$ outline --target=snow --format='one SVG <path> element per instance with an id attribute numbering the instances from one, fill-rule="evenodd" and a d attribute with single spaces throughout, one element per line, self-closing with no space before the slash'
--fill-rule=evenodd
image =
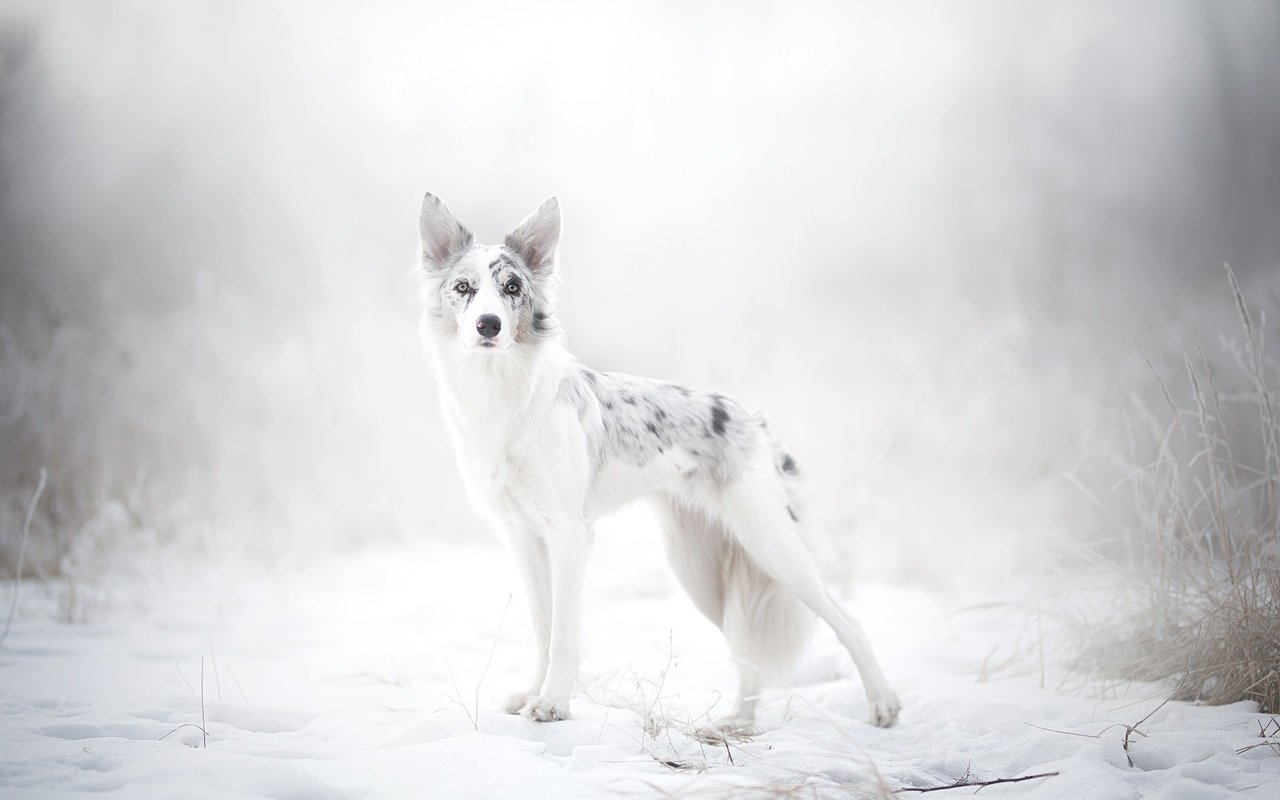
<path id="1" fill-rule="evenodd" d="M 752 739 L 715 742 L 695 733 L 730 704 L 735 671 L 714 627 L 700 618 L 666 573 L 640 518 L 624 518 L 602 528 L 587 587 L 583 671 L 572 720 L 542 725 L 496 711 L 502 696 L 524 686 L 532 645 L 514 571 L 505 553 L 488 542 L 376 547 L 270 567 L 227 558 L 149 557 L 84 585 L 28 582 L 20 587 L 19 614 L 0 656 L 0 791 L 6 798 L 100 796 L 213 798 L 492 797 L 768 797 L 803 786 L 801 797 L 874 796 L 876 791 L 1057 772 L 1058 776 L 985 788 L 982 795 L 1054 798 L 1280 796 L 1280 753 L 1256 745 L 1261 717 L 1251 706 L 1201 707 L 1163 701 L 1161 687 L 1137 686 L 1102 699 L 1074 685 L 1058 688 L 1066 673 L 1049 662 L 1043 689 L 1038 651 L 1027 645 L 1028 616 L 1006 596 L 960 596 L 922 588 L 877 584 L 835 590 L 863 622 L 906 706 L 899 726 L 884 731 L 865 723 L 866 704 L 848 661 L 829 634 L 818 634 L 789 687 L 770 691 L 761 708 L 762 731 Z M 64 622 L 72 589 L 85 619 Z M 1152 713 L 1130 737 L 1128 760 L 1123 746 L 1126 728 Z M 970 787 L 928 796 L 968 795 Z"/>

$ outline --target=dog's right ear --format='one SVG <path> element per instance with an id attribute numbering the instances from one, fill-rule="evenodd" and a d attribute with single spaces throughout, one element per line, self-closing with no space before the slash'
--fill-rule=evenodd
<path id="1" fill-rule="evenodd" d="M 429 192 L 423 198 L 420 212 L 419 227 L 423 267 L 429 271 L 442 269 L 449 264 L 453 257 L 472 243 L 472 234 L 456 220 L 447 207 L 434 195 Z"/>
<path id="2" fill-rule="evenodd" d="M 506 236 L 504 246 L 520 255 L 534 273 L 554 271 L 561 228 L 561 220 L 557 197 L 551 195 L 539 207 Z"/>

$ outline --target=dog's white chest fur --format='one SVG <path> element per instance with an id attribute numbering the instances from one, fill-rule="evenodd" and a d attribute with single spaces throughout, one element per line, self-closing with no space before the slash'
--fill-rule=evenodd
<path id="1" fill-rule="evenodd" d="M 453 424 L 454 443 L 459 472 L 468 496 L 474 506 L 494 522 L 505 523 L 516 521 L 519 495 L 526 493 L 521 491 L 523 478 L 530 470 L 528 454 L 516 448 L 496 445 L 491 434 L 485 431 L 467 430 L 463 425 Z"/>
<path id="2" fill-rule="evenodd" d="M 486 517 L 505 530 L 544 531 L 552 516 L 546 499 L 564 494 L 548 483 L 565 485 L 566 481 L 582 481 L 586 450 L 580 428 L 564 417 L 572 411 L 556 401 L 556 385 L 559 373 L 551 364 L 529 365 L 492 359 L 492 369 L 477 371 L 473 358 L 459 364 L 445 354 L 440 361 L 440 385 L 445 414 L 453 439 L 459 470 L 470 501 Z"/>

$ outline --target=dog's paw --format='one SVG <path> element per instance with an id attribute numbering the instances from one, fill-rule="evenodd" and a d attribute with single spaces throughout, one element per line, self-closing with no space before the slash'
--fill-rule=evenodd
<path id="1" fill-rule="evenodd" d="M 527 690 L 511 694 L 503 704 L 502 709 L 509 714 L 520 714 L 526 704 L 538 696 L 536 690 L 532 691 Z"/>
<path id="2" fill-rule="evenodd" d="M 698 733 L 720 741 L 742 739 L 751 737 L 757 732 L 754 717 L 737 714 L 731 714 L 726 716 L 714 718 L 708 727 L 699 729 Z"/>
<path id="3" fill-rule="evenodd" d="M 885 689 L 873 698 L 869 698 L 870 714 L 870 722 L 877 727 L 890 727 L 895 723 L 901 710 L 901 702 L 895 692 L 890 689 Z"/>
<path id="4" fill-rule="evenodd" d="M 563 720 L 569 717 L 569 703 L 567 698 L 559 701 L 543 695 L 528 695 L 525 702 L 518 712 L 528 720 L 543 722 Z"/>

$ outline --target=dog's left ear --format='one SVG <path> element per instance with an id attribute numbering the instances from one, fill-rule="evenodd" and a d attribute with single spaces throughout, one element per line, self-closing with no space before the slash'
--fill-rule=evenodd
<path id="1" fill-rule="evenodd" d="M 560 213 L 557 198 L 553 196 L 548 198 L 530 215 L 505 237 L 504 243 L 507 248 L 520 255 L 533 272 L 548 271 L 554 268 L 561 227 Z"/>

